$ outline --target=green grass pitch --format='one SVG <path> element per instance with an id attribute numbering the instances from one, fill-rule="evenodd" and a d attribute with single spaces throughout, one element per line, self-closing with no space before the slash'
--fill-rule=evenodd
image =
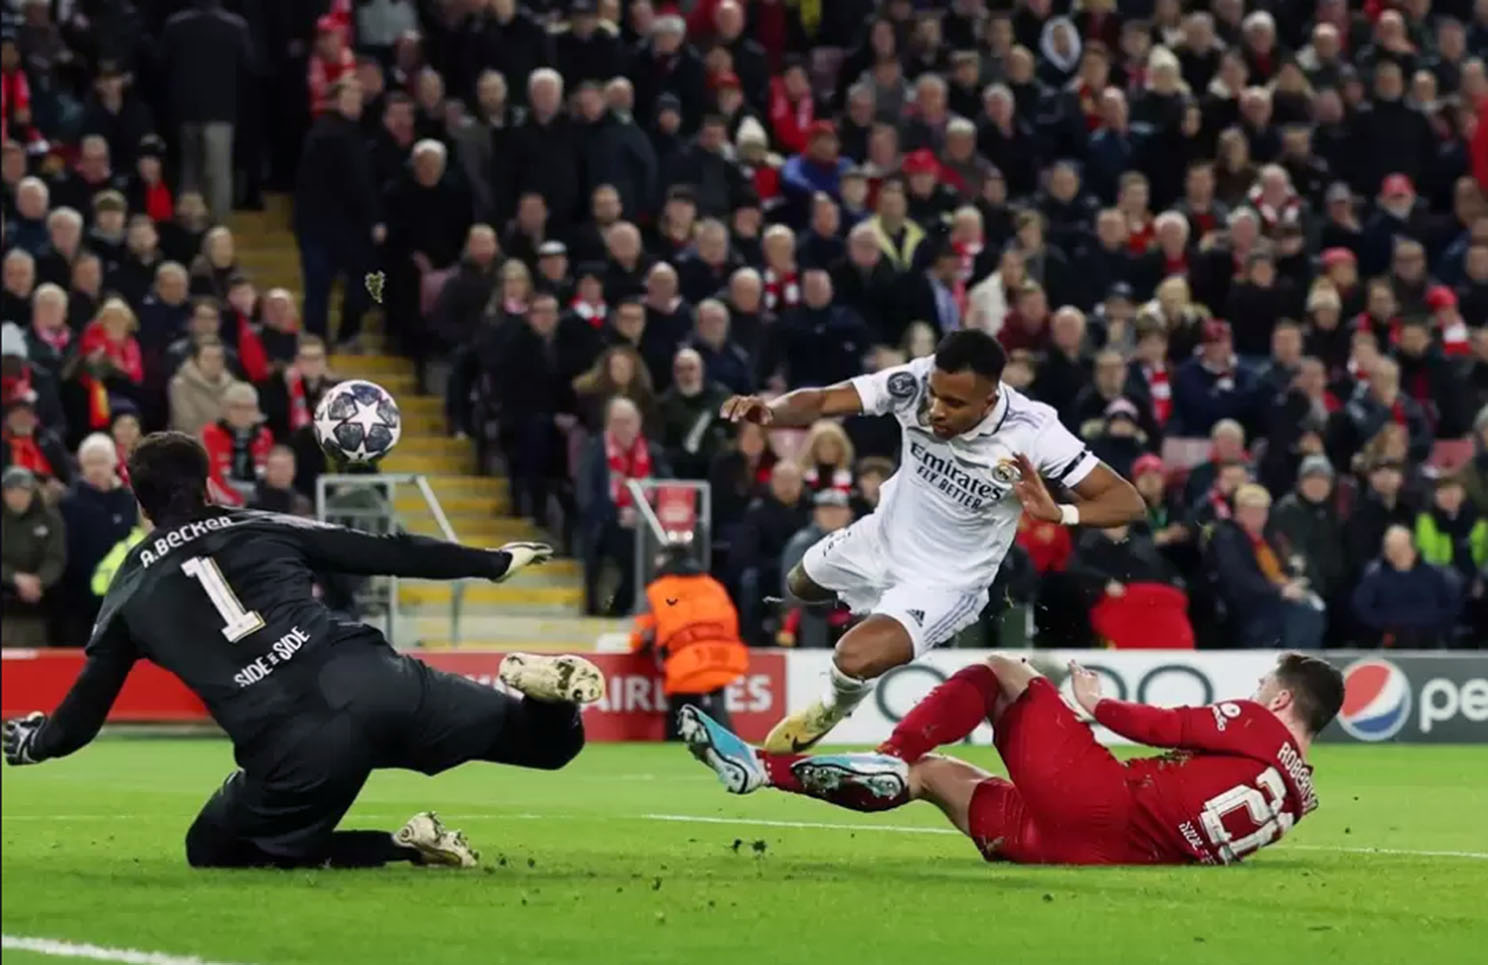
<path id="1" fill-rule="evenodd" d="M 969 843 L 955 834 L 906 832 L 945 827 L 937 811 L 924 803 L 880 815 L 860 815 L 771 791 L 731 798 L 676 745 L 591 745 L 569 769 L 551 774 L 472 764 L 433 780 L 401 771 L 376 774 L 343 827 L 393 828 L 416 810 L 433 807 L 482 849 L 484 866 L 473 873 L 402 866 L 366 872 L 195 872 L 184 866 L 182 836 L 200 805 L 231 766 L 229 747 L 221 740 L 112 738 L 63 761 L 5 772 L 3 784 L 3 933 L 235 963 L 658 963 L 776 965 L 795 962 L 912 963 L 1277 962 L 1481 963 L 1488 938 L 1488 747 L 1326 746 L 1315 751 L 1321 807 L 1280 843 L 1238 868 L 1059 869 L 984 864 Z M 9 948 L 5 964 L 59 960 Z M 991 751 L 977 747 L 963 755 L 994 767 Z"/>

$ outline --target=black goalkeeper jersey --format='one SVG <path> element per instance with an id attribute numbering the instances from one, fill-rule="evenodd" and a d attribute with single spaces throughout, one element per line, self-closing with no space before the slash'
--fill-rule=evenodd
<path id="1" fill-rule="evenodd" d="M 376 536 L 297 517 L 250 511 L 212 508 L 191 519 L 155 529 L 129 553 L 108 589 L 86 651 L 88 661 L 69 694 L 37 735 L 38 749 L 50 758 L 71 753 L 95 737 L 136 659 L 145 658 L 174 673 L 198 696 L 241 753 L 267 739 L 299 714 L 326 710 L 319 671 L 339 649 L 388 646 L 382 638 L 363 624 L 337 620 L 312 593 L 313 572 L 323 570 L 355 574 L 450 579 L 466 577 L 499 578 L 507 571 L 510 555 L 407 535 Z"/>

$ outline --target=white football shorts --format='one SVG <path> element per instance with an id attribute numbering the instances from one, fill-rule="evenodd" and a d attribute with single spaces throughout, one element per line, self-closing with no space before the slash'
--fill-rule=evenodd
<path id="1" fill-rule="evenodd" d="M 925 573 L 925 581 L 908 582 L 889 573 L 888 556 L 879 535 L 879 519 L 873 514 L 829 535 L 809 548 L 801 561 L 807 576 L 820 587 L 834 591 L 854 614 L 883 614 L 900 622 L 910 634 L 916 657 L 953 637 L 956 633 L 975 622 L 989 600 L 987 589 L 972 591 L 933 586 L 934 573 Z"/>

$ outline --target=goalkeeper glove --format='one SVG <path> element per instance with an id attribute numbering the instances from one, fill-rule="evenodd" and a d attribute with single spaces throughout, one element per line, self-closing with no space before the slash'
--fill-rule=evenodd
<path id="1" fill-rule="evenodd" d="M 505 553 L 510 557 L 506 571 L 500 576 L 494 582 L 504 582 L 520 570 L 530 565 L 539 565 L 547 561 L 553 554 L 553 548 L 545 543 L 520 541 L 505 544 L 499 548 L 499 552 Z"/>
<path id="2" fill-rule="evenodd" d="M 3 744 L 4 756 L 8 764 L 16 766 L 40 763 L 43 758 L 34 747 L 37 735 L 46 721 L 46 715 L 36 710 L 24 717 L 4 721 Z"/>

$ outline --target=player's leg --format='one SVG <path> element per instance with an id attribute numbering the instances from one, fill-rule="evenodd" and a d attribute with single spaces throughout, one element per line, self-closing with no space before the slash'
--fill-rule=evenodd
<path id="1" fill-rule="evenodd" d="M 889 587 L 873 605 L 870 617 L 844 635 L 835 649 L 827 686 L 819 699 L 801 711 L 786 718 L 768 736 L 763 746 L 774 753 L 798 753 L 812 746 L 866 697 L 877 677 L 895 667 L 903 665 L 954 634 L 976 619 L 987 601 L 985 592 L 967 593 L 963 591 L 903 585 Z"/>
<path id="2" fill-rule="evenodd" d="M 211 797 L 185 835 L 187 862 L 194 867 L 374 867 L 398 861 L 474 865 L 475 856 L 459 833 L 445 831 L 431 815 L 417 815 L 401 831 L 334 830 L 362 788 L 371 767 L 355 722 L 346 714 L 322 721 L 313 735 L 270 764 L 266 763 L 255 776 L 241 769 L 234 771 Z"/>
<path id="3" fill-rule="evenodd" d="M 431 775 L 473 760 L 552 770 L 566 766 L 584 747 L 584 730 L 578 703 L 596 700 L 603 695 L 603 677 L 593 664 L 579 657 L 512 654 L 502 663 L 501 680 L 524 695 L 519 697 L 428 666 L 406 657 L 407 672 L 416 675 L 420 694 L 416 711 L 399 716 L 400 733 L 390 737 L 387 765 L 408 767 Z"/>

